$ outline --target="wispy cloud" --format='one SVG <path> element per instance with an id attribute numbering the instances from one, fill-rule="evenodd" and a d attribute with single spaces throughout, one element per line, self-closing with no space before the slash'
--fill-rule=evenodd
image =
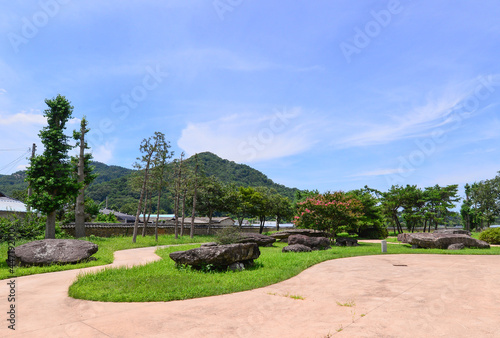
<path id="1" fill-rule="evenodd" d="M 364 146 L 386 144 L 394 141 L 428 135 L 433 130 L 446 127 L 457 124 L 457 114 L 459 113 L 468 118 L 480 113 L 485 107 L 481 107 L 482 100 L 493 92 L 498 79 L 498 75 L 493 75 L 486 78 L 482 77 L 469 81 L 451 86 L 438 98 L 429 98 L 426 104 L 410 110 L 399 115 L 393 114 L 383 124 L 379 123 L 371 123 L 365 130 L 345 138 L 338 143 L 341 147 Z"/>
<path id="2" fill-rule="evenodd" d="M 392 169 L 381 169 L 373 171 L 365 172 L 348 176 L 349 177 L 363 177 L 382 176 L 396 174 L 403 174 L 412 171 L 416 170 L 414 169 L 394 168 L 390 168 Z"/>
<path id="3" fill-rule="evenodd" d="M 230 160 L 246 163 L 279 158 L 301 153 L 311 148 L 316 143 L 313 131 L 304 115 L 302 115 L 300 109 L 296 108 L 288 111 L 279 111 L 269 115 L 239 114 L 228 115 L 219 119 L 196 123 L 188 123 L 177 144 L 189 155 L 199 152 L 210 151 Z"/>

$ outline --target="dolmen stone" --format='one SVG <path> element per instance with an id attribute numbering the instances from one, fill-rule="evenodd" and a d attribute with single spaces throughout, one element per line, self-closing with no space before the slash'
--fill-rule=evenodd
<path id="1" fill-rule="evenodd" d="M 237 243 L 254 243 L 258 244 L 259 247 L 264 246 L 262 247 L 267 247 L 272 246 L 272 245 L 276 240 L 275 238 L 268 236 L 256 233 L 241 233 L 239 234 L 240 238 L 237 241 Z"/>
<path id="2" fill-rule="evenodd" d="M 303 235 L 292 235 L 288 237 L 288 245 L 299 244 L 304 245 L 312 249 L 313 250 L 320 250 L 327 249 L 331 248 L 329 239 L 325 237 L 311 237 Z"/>
<path id="3" fill-rule="evenodd" d="M 179 265 L 190 265 L 195 268 L 200 268 L 210 264 L 219 268 L 228 268 L 231 264 L 240 262 L 246 265 L 251 265 L 260 255 L 260 251 L 258 245 L 255 243 L 239 243 L 237 244 L 232 244 L 203 247 L 193 249 L 185 251 L 179 251 L 170 253 L 169 257 Z"/>
<path id="4" fill-rule="evenodd" d="M 272 237 L 278 240 L 285 242 L 288 240 L 289 236 L 294 235 L 303 235 L 311 237 L 328 237 L 328 233 L 321 231 L 310 229 L 286 229 L 288 230 L 279 231 L 270 235 L 270 237 Z"/>
<path id="5" fill-rule="evenodd" d="M 398 234 L 397 239 L 400 242 L 405 243 L 409 243 L 409 238 L 411 237 L 412 233 L 400 233 L 402 234 Z"/>
<path id="6" fill-rule="evenodd" d="M 484 248 L 490 248 L 490 245 L 486 242 L 476 239 L 464 234 L 454 234 L 432 233 L 414 233 L 409 236 L 408 243 L 412 245 L 412 247 L 419 248 L 425 248 L 446 249 L 453 244 L 457 244 L 462 243 L 465 247 Z"/>
<path id="7" fill-rule="evenodd" d="M 350 247 L 355 246 L 359 246 L 357 239 L 348 237 L 337 237 L 335 240 L 335 245 L 338 246 L 348 246 Z"/>
<path id="8" fill-rule="evenodd" d="M 309 247 L 301 244 L 294 244 L 290 245 L 283 247 L 282 252 L 310 252 L 313 250 Z"/>
<path id="9" fill-rule="evenodd" d="M 98 251 L 98 245 L 84 240 L 68 239 L 45 239 L 31 242 L 21 245 L 15 248 L 15 255 L 16 263 L 21 266 L 29 266 L 33 265 L 40 266 L 55 264 L 72 264 L 81 262 L 89 259 L 92 255 Z"/>
<path id="10" fill-rule="evenodd" d="M 469 231 L 462 229 L 441 229 L 433 231 L 433 233 L 444 234 L 464 234 L 470 236 L 471 236 L 471 233 Z"/>
<path id="11" fill-rule="evenodd" d="M 457 244 L 452 244 L 446 249 L 451 250 L 460 250 L 465 248 L 465 245 L 462 243 L 455 243 Z"/>
<path id="12" fill-rule="evenodd" d="M 218 246 L 219 244 L 215 242 L 209 242 L 205 243 L 203 243 L 202 242 L 201 247 L 209 247 Z"/>

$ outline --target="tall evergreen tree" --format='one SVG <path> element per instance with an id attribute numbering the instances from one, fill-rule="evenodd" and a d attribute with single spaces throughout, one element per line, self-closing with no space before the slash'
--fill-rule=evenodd
<path id="1" fill-rule="evenodd" d="M 30 162 L 30 166 L 27 170 L 27 175 L 26 180 L 30 185 L 33 190 L 33 194 L 27 199 L 27 204 L 33 208 L 38 210 L 47 216 L 45 238 L 51 239 L 55 238 L 55 229 L 56 211 L 76 197 L 80 186 L 73 175 L 73 169 L 68 152 L 73 147 L 67 143 L 69 137 L 64 134 L 67 122 L 72 116 L 73 107 L 70 103 L 64 96 L 59 95 L 52 100 L 46 99 L 45 102 L 49 108 L 44 111 L 44 115 L 47 119 L 48 125 L 40 131 L 39 136 L 44 146 L 44 151 L 42 155 L 34 156 Z"/>

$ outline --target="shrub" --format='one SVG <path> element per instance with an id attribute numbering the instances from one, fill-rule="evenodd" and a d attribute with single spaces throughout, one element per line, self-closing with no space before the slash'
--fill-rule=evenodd
<path id="1" fill-rule="evenodd" d="M 0 242 L 7 241 L 8 236 L 10 232 L 10 229 L 14 228 L 15 239 L 25 239 L 30 240 L 44 235 L 46 219 L 45 217 L 38 217 L 35 213 L 29 212 L 22 217 L 18 217 L 16 214 L 9 218 L 0 218 L 0 235 L 1 237 Z"/>
<path id="2" fill-rule="evenodd" d="M 500 228 L 491 228 L 481 232 L 479 235 L 479 239 L 482 240 L 491 244 L 500 244 Z"/>
<path id="3" fill-rule="evenodd" d="M 229 226 L 231 227 L 226 227 L 218 231 L 216 235 L 215 236 L 215 241 L 220 244 L 230 244 L 237 243 L 237 241 L 242 238 L 241 237 L 239 229 L 237 227 Z"/>
<path id="4" fill-rule="evenodd" d="M 376 225 L 372 227 L 370 227 L 364 228 L 359 230 L 359 234 L 358 232 L 359 237 L 370 239 L 384 239 L 388 237 L 388 230 L 384 226 Z"/>

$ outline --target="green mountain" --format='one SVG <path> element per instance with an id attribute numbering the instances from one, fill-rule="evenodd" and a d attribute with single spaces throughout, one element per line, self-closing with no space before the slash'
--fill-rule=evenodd
<path id="1" fill-rule="evenodd" d="M 92 198 L 98 203 L 103 202 L 108 198 L 108 207 L 117 210 L 128 213 L 135 213 L 140 195 L 138 188 L 134 187 L 133 181 L 137 174 L 136 170 L 121 167 L 97 162 L 93 162 L 96 171 L 99 175 L 93 183 L 86 189 L 86 196 Z M 201 170 L 205 175 L 215 177 L 226 183 L 233 183 L 237 186 L 264 186 L 275 189 L 281 194 L 293 199 L 298 188 L 289 188 L 283 185 L 275 183 L 261 172 L 246 165 L 223 159 L 210 152 L 198 153 L 198 159 Z M 25 174 L 23 170 L 10 175 L 0 175 L 0 191 L 9 196 L 22 199 L 22 193 L 26 191 L 28 183 L 24 182 Z M 173 211 L 172 197 L 167 193 L 162 196 L 160 208 L 169 213 Z M 194 156 L 185 160 L 186 166 L 194 166 Z M 168 169 L 173 170 L 173 162 Z"/>

